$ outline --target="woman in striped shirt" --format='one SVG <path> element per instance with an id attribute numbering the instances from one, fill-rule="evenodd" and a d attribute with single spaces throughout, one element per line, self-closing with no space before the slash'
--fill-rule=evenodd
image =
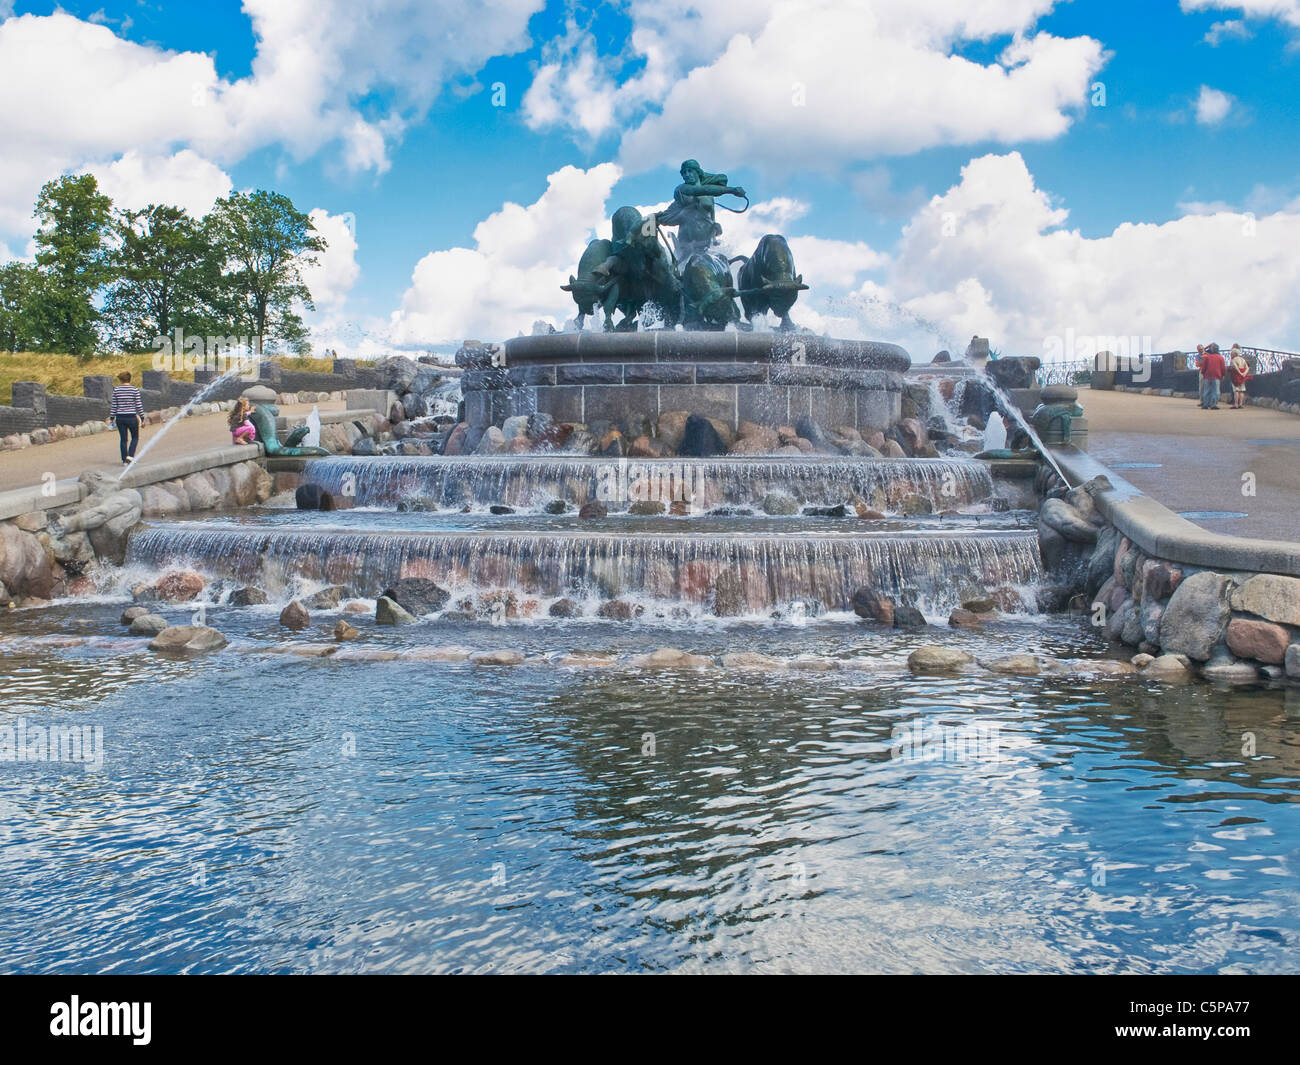
<path id="1" fill-rule="evenodd" d="M 130 384 L 132 374 L 128 370 L 118 375 L 119 384 L 114 388 L 110 409 L 110 420 L 116 427 L 119 433 L 122 464 L 129 464 L 135 455 L 144 414 L 141 392 L 138 388 Z"/>

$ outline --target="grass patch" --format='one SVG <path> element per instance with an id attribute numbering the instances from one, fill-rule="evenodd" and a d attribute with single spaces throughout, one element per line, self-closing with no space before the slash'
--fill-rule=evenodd
<path id="1" fill-rule="evenodd" d="M 83 376 L 105 374 L 115 377 L 126 369 L 132 372 L 134 385 L 140 384 L 143 371 L 152 369 L 154 353 L 97 356 L 84 360 L 73 355 L 29 352 L 8 353 L 0 352 L 0 405 L 11 405 L 11 384 L 20 381 L 33 381 L 43 384 L 48 392 L 74 396 L 83 395 Z M 274 360 L 287 369 L 308 372 L 331 373 L 333 366 L 332 358 L 282 357 Z M 193 382 L 193 372 L 172 373 L 173 380 Z"/>

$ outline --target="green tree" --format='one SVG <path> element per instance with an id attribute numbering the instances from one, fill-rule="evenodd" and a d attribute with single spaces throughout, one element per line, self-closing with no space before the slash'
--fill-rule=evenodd
<path id="1" fill-rule="evenodd" d="M 38 222 L 36 263 L 42 278 L 31 299 L 36 345 L 43 350 L 71 353 L 87 357 L 93 354 L 98 342 L 96 327 L 99 317 L 93 298 L 109 277 L 105 242 L 111 228 L 111 199 L 100 193 L 94 175 L 66 175 L 44 185 L 37 199 L 34 214 Z"/>
<path id="2" fill-rule="evenodd" d="M 32 300 L 40 281 L 39 273 L 34 265 L 15 261 L 0 266 L 0 351 L 26 351 L 34 346 L 32 324 Z"/>
<path id="3" fill-rule="evenodd" d="M 301 267 L 316 261 L 315 255 L 325 249 L 327 243 L 318 235 L 309 217 L 297 210 L 287 196 L 261 189 L 250 194 L 238 193 L 217 202 L 204 224 L 223 264 L 223 308 L 239 331 L 260 338 L 267 348 L 286 348 L 302 354 L 308 350 L 305 325 L 294 309 L 295 304 L 314 310 L 310 292 L 302 278 Z"/>
<path id="4" fill-rule="evenodd" d="M 192 333 L 202 333 L 210 322 L 221 283 L 220 265 L 212 254 L 204 227 L 180 207 L 152 205 L 142 210 L 118 212 L 113 223 L 117 243 L 109 261 L 112 277 L 102 313 L 114 340 L 124 350 L 148 350 L 156 337 L 167 336 L 177 327 Z"/>

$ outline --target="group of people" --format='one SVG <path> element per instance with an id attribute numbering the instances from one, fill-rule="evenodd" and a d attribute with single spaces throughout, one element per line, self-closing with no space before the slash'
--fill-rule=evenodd
<path id="1" fill-rule="evenodd" d="M 129 370 L 118 374 L 118 382 L 113 391 L 110 406 L 109 422 L 118 430 L 120 445 L 120 454 L 123 465 L 129 465 L 134 459 L 145 414 L 142 394 L 139 388 L 132 384 L 132 375 Z M 256 441 L 256 431 L 251 419 L 252 403 L 242 395 L 229 415 L 229 424 L 234 444 L 250 444 Z"/>
<path id="2" fill-rule="evenodd" d="M 1225 377 L 1232 392 L 1231 410 L 1244 408 L 1247 391 L 1247 383 L 1253 374 L 1239 344 L 1233 344 L 1227 359 L 1221 354 L 1218 344 L 1197 345 L 1196 368 L 1200 376 L 1200 405 L 1202 409 L 1218 410 L 1221 387 Z"/>

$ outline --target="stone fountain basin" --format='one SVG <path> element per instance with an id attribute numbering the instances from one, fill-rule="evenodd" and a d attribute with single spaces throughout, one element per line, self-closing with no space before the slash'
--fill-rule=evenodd
<path id="1" fill-rule="evenodd" d="M 634 414 L 656 419 L 664 412 L 684 410 L 723 420 L 735 429 L 742 420 L 769 426 L 792 424 L 805 415 L 822 425 L 850 425 L 860 429 L 891 426 L 899 420 L 906 373 L 912 363 L 905 349 L 889 343 L 845 340 L 792 333 L 697 332 L 664 330 L 629 333 L 565 333 L 512 339 L 494 352 L 486 348 L 467 361 L 461 384 L 471 430 L 501 424 L 507 417 L 538 412 L 551 415 L 557 422 L 624 421 Z"/>

